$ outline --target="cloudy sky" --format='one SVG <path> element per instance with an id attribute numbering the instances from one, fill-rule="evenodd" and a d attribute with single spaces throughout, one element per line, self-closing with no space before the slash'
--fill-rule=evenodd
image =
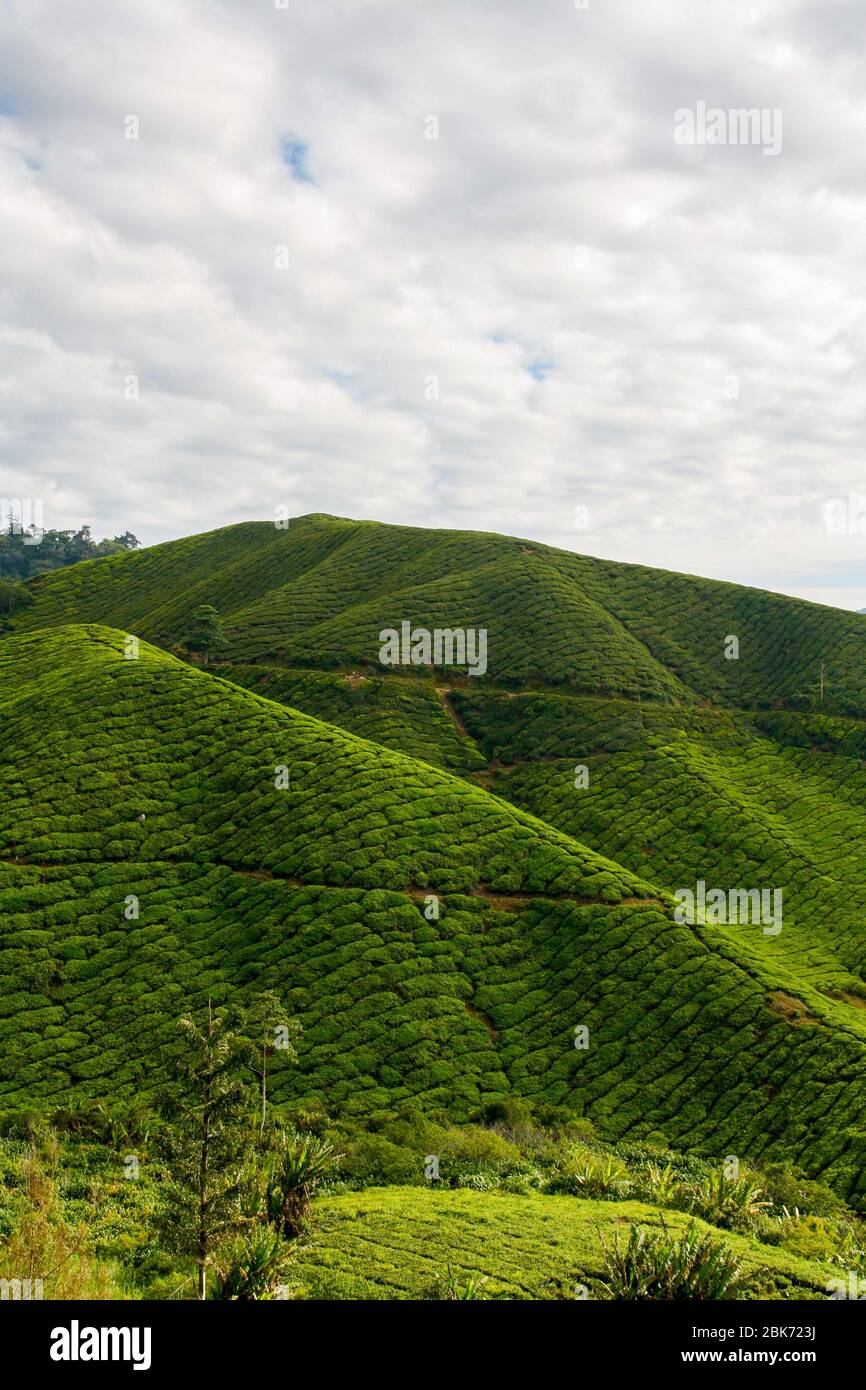
<path id="1" fill-rule="evenodd" d="M 131 529 L 147 543 L 288 510 L 515 533 L 588 553 L 726 578 L 849 607 L 866 607 L 864 448 L 866 305 L 866 9 L 861 0 L 587 0 L 281 0 L 3 0 L 0 86 L 0 496 L 44 498 L 46 526 L 92 525 L 98 536 Z M 699 104 L 711 112 L 755 108 L 780 125 L 781 150 L 764 143 L 700 143 Z M 846 517 L 828 528 L 824 504 L 843 498 Z M 684 110 L 696 114 L 691 144 L 677 138 Z"/>

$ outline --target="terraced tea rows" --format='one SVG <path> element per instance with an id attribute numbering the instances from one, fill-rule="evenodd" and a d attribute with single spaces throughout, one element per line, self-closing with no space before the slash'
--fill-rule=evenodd
<path id="1" fill-rule="evenodd" d="M 500 768 L 493 784 L 497 793 L 596 847 L 671 891 L 703 879 L 708 885 L 779 886 L 784 892 L 784 927 L 778 938 L 769 938 L 752 925 L 730 927 L 732 939 L 764 958 L 786 964 L 799 978 L 832 995 L 846 994 L 851 1002 L 850 1026 L 857 1027 L 866 1016 L 866 893 L 861 846 L 866 835 L 866 728 L 859 722 L 810 716 L 637 709 L 624 704 L 537 695 L 513 698 L 455 692 L 453 698 L 470 730 Z M 574 768 L 582 763 L 588 770 L 588 787 L 575 787 Z"/>
<path id="2" fill-rule="evenodd" d="M 6 739 L 0 782 L 1 1099 L 21 1106 L 58 1094 L 150 1094 L 176 1041 L 173 1022 L 180 1010 L 261 988 L 275 988 L 305 1025 L 299 1065 L 274 1075 L 274 1100 L 302 1097 L 370 1115 L 413 1098 L 460 1118 L 509 1091 L 587 1112 L 611 1138 L 662 1131 L 674 1145 L 750 1157 L 783 1155 L 863 1196 L 866 1039 L 847 1006 L 817 993 L 784 962 L 733 950 L 722 928 L 677 925 L 665 894 L 647 879 L 461 779 L 272 702 L 142 644 L 137 659 L 126 660 L 123 633 L 73 626 L 0 642 L 0 708 Z M 808 1027 L 778 1003 L 796 996 L 810 1017 Z"/>
<path id="3" fill-rule="evenodd" d="M 449 1271 L 459 1289 L 474 1279 L 480 1298 L 574 1300 L 581 1284 L 592 1299 L 609 1297 L 599 1231 L 611 1247 L 634 1222 L 653 1230 L 661 1227 L 660 1213 L 637 1202 L 578 1201 L 565 1197 L 519 1197 L 467 1192 L 421 1192 L 413 1188 L 392 1188 L 326 1199 L 317 1206 L 318 1230 L 292 1270 L 293 1284 L 311 1299 L 415 1299 L 436 1297 Z M 817 1299 L 826 1297 L 827 1282 L 839 1276 L 837 1269 L 765 1247 L 758 1247 L 739 1236 L 728 1236 L 727 1240 L 756 1282 L 756 1292 L 767 1298 Z M 681 1213 L 665 1213 L 665 1222 L 671 1234 L 682 1234 L 689 1222 Z M 700 1231 L 712 1229 L 699 1222 Z"/>
<path id="4" fill-rule="evenodd" d="M 803 705 L 814 698 L 823 666 L 827 698 L 844 711 L 866 715 L 866 627 L 861 616 L 738 586 L 579 556 L 531 542 L 481 533 L 432 531 L 312 515 L 294 519 L 284 531 L 269 523 L 249 523 L 134 553 L 88 562 L 37 578 L 28 584 L 34 601 L 13 620 L 17 632 L 73 622 L 102 622 L 166 645 L 182 641 L 191 611 L 200 603 L 214 604 L 226 617 L 230 661 L 380 672 L 379 632 L 406 619 L 426 628 L 483 627 L 489 631 L 488 683 L 552 686 L 668 702 L 712 701 L 768 708 L 779 701 Z M 738 639 L 737 659 L 731 659 L 730 636 Z"/>
<path id="5" fill-rule="evenodd" d="M 445 898 L 441 921 L 432 924 L 405 893 L 296 887 L 214 869 L 146 864 L 65 869 L 7 868 L 2 876 L 4 1004 L 0 1093 L 7 1107 L 62 1095 L 148 1095 L 162 1082 L 164 1060 L 178 1047 L 174 1020 L 182 1010 L 253 989 L 276 988 L 305 1026 L 299 1067 L 273 1076 L 274 1099 L 302 1098 L 368 1114 L 413 1098 L 459 1117 L 509 1091 L 585 1110 L 610 1138 L 662 1131 L 673 1144 L 717 1154 L 795 1156 L 810 1172 L 830 1171 L 847 1188 L 857 1189 L 862 1163 L 863 1046 L 830 1025 L 802 1029 L 769 1007 L 767 992 L 734 963 L 721 961 L 654 908 L 574 907 L 545 900 L 508 912 L 478 898 Z M 139 898 L 140 918 L 126 922 L 122 911 L 131 894 Z M 587 1051 L 574 1048 L 576 1023 L 590 1030 Z"/>

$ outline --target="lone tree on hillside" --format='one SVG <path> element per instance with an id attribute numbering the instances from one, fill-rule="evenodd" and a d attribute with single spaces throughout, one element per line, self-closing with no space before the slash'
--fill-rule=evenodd
<path id="1" fill-rule="evenodd" d="M 166 1106 L 169 1122 L 157 1140 L 167 1175 L 159 1224 L 167 1246 L 176 1253 L 194 1257 L 198 1270 L 198 1298 L 206 1298 L 207 1272 L 217 1245 L 246 1222 L 243 1205 L 248 1164 L 254 1141 L 252 1118 L 256 1115 L 263 1036 L 296 1038 L 301 1028 L 288 1017 L 276 994 L 264 992 L 249 1007 L 231 1006 L 214 1011 L 209 1002 L 206 1022 L 200 1027 L 189 1014 L 178 1020 L 186 1045 L 175 1066 L 176 1084 Z M 289 1062 L 297 1059 L 290 1042 L 280 1048 Z"/>
<path id="2" fill-rule="evenodd" d="M 815 680 L 804 688 L 795 692 L 795 699 L 818 711 L 830 713 L 858 713 L 862 707 L 863 699 L 862 687 L 848 679 L 837 677 L 828 670 L 826 663 L 820 662 Z"/>
<path id="3" fill-rule="evenodd" d="M 203 652 L 205 666 L 209 663 L 211 654 L 222 649 L 227 645 L 223 629 L 221 616 L 216 608 L 211 605 L 200 605 L 192 613 L 185 640 L 187 650 Z"/>

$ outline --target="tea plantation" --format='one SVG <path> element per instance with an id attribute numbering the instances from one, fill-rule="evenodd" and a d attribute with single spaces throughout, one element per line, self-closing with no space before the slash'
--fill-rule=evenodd
<path id="1" fill-rule="evenodd" d="M 395 1187 L 323 1199 L 317 1206 L 317 1228 L 308 1246 L 301 1251 L 292 1275 L 304 1297 L 318 1299 L 417 1299 L 435 1297 L 446 1270 L 459 1288 L 474 1280 L 483 1298 L 550 1300 L 609 1297 L 603 1266 L 603 1238 L 611 1245 L 635 1224 L 681 1236 L 690 1222 L 682 1213 L 664 1213 L 638 1202 L 620 1202 L 474 1192 L 442 1193 Z M 755 1297 L 804 1299 L 825 1298 L 827 1285 L 839 1272 L 829 1266 L 756 1244 L 735 1234 L 726 1238 L 755 1280 Z"/>
<path id="2" fill-rule="evenodd" d="M 34 601 L 11 618 L 0 640 L 0 1119 L 18 1133 L 28 1116 L 99 1106 L 156 1106 L 183 1045 L 177 1017 L 273 991 L 302 1026 L 295 1065 L 275 1055 L 268 1085 L 276 1111 L 370 1129 L 347 1181 L 318 1202 L 315 1234 L 299 1253 L 297 1283 L 304 1297 L 428 1297 L 432 1278 L 487 1279 L 490 1297 L 570 1297 L 574 1281 L 601 1290 L 604 1227 L 626 1230 L 656 1220 L 642 1187 L 620 1203 L 533 1182 L 449 1194 L 380 1173 L 376 1136 L 406 1113 L 465 1127 L 517 1101 L 556 1125 L 587 1124 L 602 1144 L 651 1143 L 719 1165 L 730 1154 L 751 1165 L 782 1165 L 829 1185 L 855 1211 L 866 1211 L 866 897 L 861 847 L 866 837 L 866 629 L 862 617 L 761 592 L 574 555 L 506 537 L 420 530 L 310 515 L 280 529 L 263 521 L 68 567 L 27 582 Z M 488 672 L 380 665 L 379 632 L 407 618 L 416 626 L 488 630 Z M 678 921 L 675 894 L 701 880 L 709 887 L 782 890 L 783 929 L 769 934 L 757 922 Z M 742 1259 L 774 1297 L 820 1297 L 833 1244 L 753 1251 L 740 1233 Z M 206 667 L 185 645 L 191 610 L 203 603 L 222 614 L 227 644 Z"/>
<path id="3" fill-rule="evenodd" d="M 313 1098 L 354 1111 L 382 1110 L 411 1096 L 458 1117 L 510 1091 L 586 1113 L 612 1138 L 662 1131 L 670 1142 L 711 1152 L 791 1157 L 812 1173 L 829 1172 L 846 1192 L 864 1191 L 860 1118 L 866 1074 L 866 1031 L 857 1008 L 819 991 L 787 946 L 775 956 L 755 928 L 742 946 L 721 927 L 677 925 L 667 896 L 655 883 L 474 785 L 257 696 L 142 643 L 137 659 L 126 659 L 123 634 L 91 625 L 8 638 L 0 644 L 0 700 L 9 749 L 0 784 L 0 883 L 4 992 L 0 1094 L 10 1106 L 65 1091 L 102 1098 L 156 1088 L 177 1013 L 255 986 L 276 989 L 305 1026 L 300 1065 L 275 1077 L 275 1098 Z M 580 1027 L 588 1029 L 588 1047 L 575 1046 Z M 839 966 L 839 990 L 854 977 Z"/>
<path id="4" fill-rule="evenodd" d="M 456 724 L 440 692 L 418 679 L 381 678 L 353 673 L 327 673 L 251 664 L 237 665 L 218 664 L 213 669 L 227 679 L 279 703 L 292 707 L 379 743 L 449 770 L 463 772 L 485 770 L 488 762 L 474 742 Z"/>
<path id="5" fill-rule="evenodd" d="M 268 522 L 246 523 L 151 548 L 89 561 L 38 577 L 27 584 L 33 600 L 12 622 L 18 632 L 71 622 L 96 622 L 136 633 L 165 647 L 182 641 L 189 615 L 198 603 L 213 604 L 225 618 L 229 660 L 327 669 L 367 669 L 379 675 L 379 632 L 406 619 L 423 628 L 482 627 L 488 629 L 489 667 L 484 680 L 516 688 L 540 685 L 678 703 L 706 700 L 767 708 L 781 700 L 808 703 L 824 672 L 825 688 L 846 712 L 866 714 L 866 625 L 858 615 L 739 586 L 581 556 L 532 542 L 483 533 L 428 530 L 312 515 L 292 519 L 283 530 Z M 739 639 L 737 659 L 725 656 L 730 636 Z"/>

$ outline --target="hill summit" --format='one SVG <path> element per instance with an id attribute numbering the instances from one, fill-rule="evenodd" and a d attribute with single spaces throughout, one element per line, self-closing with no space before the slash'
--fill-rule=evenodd
<path id="1" fill-rule="evenodd" d="M 517 688 L 541 686 L 673 703 L 713 702 L 765 708 L 779 702 L 805 707 L 815 700 L 824 667 L 824 695 L 845 712 L 866 715 L 866 634 L 858 615 L 741 586 L 582 556 L 533 542 L 479 532 L 430 530 L 311 514 L 289 520 L 283 529 L 271 522 L 243 523 L 179 541 L 86 562 L 38 577 L 27 584 L 34 601 L 14 621 L 18 632 L 70 622 L 96 622 L 133 631 L 163 647 L 182 640 L 190 611 L 199 603 L 213 604 L 225 618 L 229 659 L 325 669 L 354 668 L 381 673 L 380 633 L 408 621 L 418 630 L 485 630 L 487 643 L 486 682 Z"/>

